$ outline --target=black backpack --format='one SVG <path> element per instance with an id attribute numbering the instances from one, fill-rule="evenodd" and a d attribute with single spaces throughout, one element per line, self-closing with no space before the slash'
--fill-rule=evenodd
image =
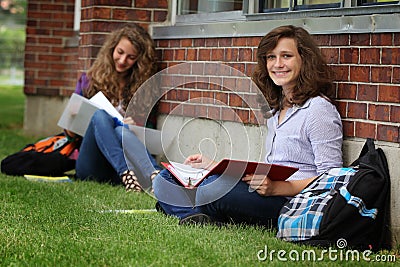
<path id="1" fill-rule="evenodd" d="M 59 134 L 42 139 L 33 144 L 28 144 L 21 150 L 4 158 L 1 162 L 1 172 L 8 175 L 22 176 L 26 174 L 32 175 L 53 176 L 62 176 L 66 172 L 75 169 L 75 159 L 71 159 L 70 156 L 80 145 L 80 138 L 72 139 L 68 138 L 63 132 Z"/>
<path id="2" fill-rule="evenodd" d="M 387 160 L 381 148 L 375 148 L 374 139 L 367 139 L 358 159 L 352 163 L 349 168 L 339 168 L 333 169 L 317 178 L 300 193 L 286 203 L 282 209 L 279 217 L 277 237 L 287 241 L 326 248 L 331 247 L 365 249 L 376 251 L 383 249 L 391 249 L 391 243 L 389 223 L 390 219 L 390 178 Z"/>

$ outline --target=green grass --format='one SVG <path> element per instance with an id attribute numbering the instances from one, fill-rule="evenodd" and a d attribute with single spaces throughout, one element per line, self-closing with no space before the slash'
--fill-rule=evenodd
<path id="1" fill-rule="evenodd" d="M 113 213 L 100 211 L 127 209 L 154 209 L 155 200 L 145 193 L 126 193 L 122 187 L 92 182 L 52 183 L 44 183 L 27 181 L 22 177 L 14 177 L 0 174 L 0 266 L 267 266 L 307 266 L 311 265 L 326 266 L 342 266 L 367 265 L 366 261 L 332 261 L 326 256 L 323 262 L 306 260 L 295 262 L 281 262 L 275 252 L 273 260 L 259 261 L 256 254 L 267 246 L 269 252 L 273 250 L 296 251 L 301 254 L 307 248 L 276 240 L 273 231 L 251 227 L 232 226 L 220 228 L 213 226 L 196 227 L 192 226 L 178 226 L 178 220 L 155 212 L 145 213 Z M 0 88 L 0 159 L 18 150 L 34 138 L 24 135 L 21 129 L 24 98 L 21 87 Z M 385 266 L 395 266 L 385 262 Z"/>

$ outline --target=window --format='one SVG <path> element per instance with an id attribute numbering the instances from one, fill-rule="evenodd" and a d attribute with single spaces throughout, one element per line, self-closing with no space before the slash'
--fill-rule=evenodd
<path id="1" fill-rule="evenodd" d="M 195 1 L 187 0 L 178 0 L 178 7 L 177 14 L 180 15 L 195 14 L 208 13 L 225 12 L 229 11 L 242 10 L 243 0 L 193 0 Z"/>
<path id="2" fill-rule="evenodd" d="M 396 0 L 359 0 L 355 1 L 347 0 L 259 0 L 259 13 L 272 12 L 292 10 L 301 10 L 331 8 L 344 7 L 346 2 L 348 7 L 353 6 L 375 5 L 396 3 L 400 1 Z"/>

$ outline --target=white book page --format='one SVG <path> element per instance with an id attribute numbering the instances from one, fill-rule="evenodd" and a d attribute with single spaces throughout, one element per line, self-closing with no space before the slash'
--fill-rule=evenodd
<path id="1" fill-rule="evenodd" d="M 90 101 L 99 107 L 99 108 L 103 109 L 113 117 L 115 117 L 122 122 L 123 121 L 123 117 L 111 103 L 100 90 L 98 93 L 91 98 L 90 97 Z"/>
<path id="2" fill-rule="evenodd" d="M 197 181 L 198 181 L 204 177 L 209 171 L 205 169 L 198 168 L 194 168 L 189 165 L 184 164 L 175 162 L 170 162 L 170 163 L 179 176 L 179 177 L 185 184 L 190 186 L 197 183 Z"/>

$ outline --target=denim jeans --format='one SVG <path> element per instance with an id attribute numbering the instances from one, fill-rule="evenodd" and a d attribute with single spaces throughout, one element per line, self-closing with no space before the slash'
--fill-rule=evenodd
<path id="1" fill-rule="evenodd" d="M 103 110 L 97 110 L 94 114 L 88 127 L 82 142 L 79 155 L 76 164 L 76 174 L 77 178 L 82 180 L 93 179 L 102 182 L 110 182 L 116 184 L 121 183 L 121 174 L 128 169 L 134 171 L 137 176 L 142 187 L 146 188 L 151 186 L 150 175 L 156 169 L 160 169 L 155 160 L 149 153 L 140 140 L 130 130 L 123 126 L 117 125 L 111 116 Z"/>
<path id="2" fill-rule="evenodd" d="M 248 184 L 240 180 L 230 181 L 230 177 L 214 175 L 203 181 L 197 189 L 187 189 L 178 185 L 176 181 L 168 170 L 163 170 L 154 180 L 153 186 L 155 195 L 160 205 L 168 215 L 176 216 L 181 219 L 197 213 L 204 213 L 210 216 L 213 220 L 221 222 L 242 223 L 257 225 L 261 225 L 270 227 L 276 225 L 280 210 L 287 200 L 286 197 L 271 196 L 267 197 L 261 196 L 255 191 L 250 192 Z M 172 184 L 177 186 L 171 186 L 166 183 Z"/>

